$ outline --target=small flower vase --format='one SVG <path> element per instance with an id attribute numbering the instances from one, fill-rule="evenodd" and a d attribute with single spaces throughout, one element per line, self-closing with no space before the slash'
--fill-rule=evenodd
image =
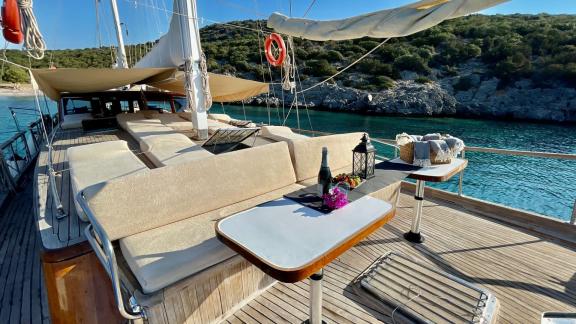
<path id="1" fill-rule="evenodd" d="M 329 193 L 322 196 L 323 204 L 330 209 L 333 210 L 341 208 L 348 204 L 348 199 L 349 185 L 345 183 L 341 182 L 332 188 Z"/>

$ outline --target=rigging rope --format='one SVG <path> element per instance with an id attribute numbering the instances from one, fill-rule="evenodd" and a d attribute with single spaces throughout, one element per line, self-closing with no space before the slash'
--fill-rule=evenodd
<path id="1" fill-rule="evenodd" d="M 372 49 L 350 64 L 333 75 L 320 82 L 317 83 L 297 93 L 302 93 L 308 91 L 321 85 L 331 80 L 337 76 L 350 68 L 362 60 L 366 57 L 371 54 L 380 47 L 389 41 L 392 38 L 387 38 Z"/>
<path id="2" fill-rule="evenodd" d="M 302 17 L 306 17 L 309 12 L 312 8 L 316 2 L 316 0 L 312 0 L 311 3 L 310 3 Z"/>
<path id="3" fill-rule="evenodd" d="M 204 96 L 204 103 L 206 111 L 209 110 L 212 105 L 212 97 L 210 92 L 209 81 L 209 75 L 207 69 L 207 61 L 204 52 L 201 52 L 200 62 L 199 62 L 202 81 L 202 89 Z"/>
<path id="4" fill-rule="evenodd" d="M 44 56 L 45 49 L 47 48 L 40 30 L 33 11 L 33 0 L 18 0 L 18 2 L 22 19 L 22 26 L 25 33 L 23 48 L 27 52 L 29 56 L 37 60 L 41 60 Z"/>

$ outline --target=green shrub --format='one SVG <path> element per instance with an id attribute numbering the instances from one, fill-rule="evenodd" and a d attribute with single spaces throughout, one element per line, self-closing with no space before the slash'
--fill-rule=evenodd
<path id="1" fill-rule="evenodd" d="M 5 65 L 4 70 L 4 72 L 2 76 L 2 81 L 13 83 L 28 83 L 29 81 L 29 76 L 27 72 L 22 69 L 17 67 Z"/>
<path id="2" fill-rule="evenodd" d="M 307 62 L 307 67 L 306 72 L 311 75 L 319 77 L 330 76 L 336 73 L 337 73 L 337 71 L 335 67 L 330 64 L 327 60 L 323 59 L 319 60 L 312 60 Z"/>
<path id="3" fill-rule="evenodd" d="M 421 84 L 425 84 L 430 83 L 433 81 L 428 78 L 424 76 L 418 76 L 414 81 L 417 83 Z"/>
<path id="4" fill-rule="evenodd" d="M 395 85 L 395 81 L 392 79 L 386 76 L 377 76 L 371 79 L 373 84 L 378 90 L 389 89 L 393 88 Z"/>
<path id="5" fill-rule="evenodd" d="M 429 68 L 426 63 L 423 59 L 416 55 L 404 55 L 394 60 L 394 66 L 397 70 L 402 71 L 406 70 L 421 73 L 429 73 Z"/>

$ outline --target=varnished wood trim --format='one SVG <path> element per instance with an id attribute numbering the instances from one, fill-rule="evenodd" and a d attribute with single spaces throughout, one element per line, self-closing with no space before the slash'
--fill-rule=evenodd
<path id="1" fill-rule="evenodd" d="M 92 252 L 92 248 L 86 240 L 77 244 L 68 247 L 56 249 L 41 249 L 41 258 L 43 262 L 52 263 L 59 262 L 71 259 Z"/>
<path id="2" fill-rule="evenodd" d="M 466 168 L 468 164 L 468 160 L 464 159 L 462 164 L 458 167 L 453 169 L 449 173 L 442 176 L 434 176 L 426 175 L 412 174 L 408 176 L 409 178 L 413 179 L 426 181 L 431 182 L 444 182 L 448 180 L 458 173 L 465 169 Z"/>
<path id="3" fill-rule="evenodd" d="M 390 221 L 395 216 L 395 207 L 390 212 L 384 215 L 339 245 L 328 251 L 302 268 L 291 270 L 277 269 L 266 263 L 256 256 L 225 236 L 225 234 L 221 233 L 218 225 L 220 221 L 216 224 L 216 235 L 218 239 L 259 268 L 264 272 L 277 280 L 288 283 L 292 283 L 300 281 L 307 278 L 314 273 L 318 271 L 366 237 Z"/>

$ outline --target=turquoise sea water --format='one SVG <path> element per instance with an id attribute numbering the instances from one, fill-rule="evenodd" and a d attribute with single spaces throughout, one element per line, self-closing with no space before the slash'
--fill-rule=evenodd
<path id="1" fill-rule="evenodd" d="M 569 125 L 446 118 L 420 118 L 369 116 L 319 111 L 310 111 L 309 115 L 314 130 L 338 133 L 357 131 L 367 131 L 374 137 L 393 139 L 397 133 L 406 132 L 414 134 L 423 134 L 433 132 L 448 133 L 463 139 L 467 145 L 499 148 L 576 154 L 576 125 Z M 465 172 L 464 181 L 464 194 L 470 196 L 526 210 L 532 211 L 566 221 L 570 219 L 572 207 L 576 198 L 576 161 L 498 155 L 485 153 L 468 152 L 469 165 Z M 10 138 L 17 129 L 7 107 L 21 107 L 34 108 L 34 98 L 0 97 L 0 142 Z M 246 106 L 246 118 L 254 121 L 269 123 L 267 108 Z M 244 119 L 243 107 L 214 105 L 211 111 L 215 113 L 225 112 L 238 119 Z M 20 125 L 25 126 L 38 118 L 34 112 L 21 110 L 18 114 Z M 458 177 L 454 177 L 450 182 L 439 184 L 429 184 L 435 187 L 456 192 L 458 187 Z M 300 126 L 304 129 L 310 129 L 309 117 L 304 110 L 300 110 Z M 273 109 L 271 115 L 272 124 L 280 124 L 282 112 Z M 293 111 L 287 121 L 288 126 L 297 127 L 296 115 Z M 393 153 L 388 147 L 377 145 L 380 154 L 389 156 Z M 55 103 L 49 102 L 50 112 L 55 112 Z M 42 109 L 46 109 L 44 101 L 41 99 Z"/>
<path id="2" fill-rule="evenodd" d="M 39 113 L 37 112 L 33 97 L 0 97 L 0 144 L 12 137 L 17 131 L 17 122 L 21 130 L 26 130 L 31 123 L 39 119 Z M 51 114 L 55 114 L 57 110 L 55 102 L 49 100 L 45 102 L 42 97 L 41 102 L 41 107 L 44 114 L 49 110 Z M 13 108 L 16 114 L 16 122 L 12 116 L 9 108 Z"/>
<path id="3" fill-rule="evenodd" d="M 309 116 L 314 130 L 338 133 L 357 131 L 368 131 L 372 137 L 392 139 L 399 133 L 423 134 L 433 132 L 448 133 L 464 140 L 466 145 L 508 149 L 551 152 L 576 154 L 576 125 L 571 125 L 446 118 L 423 118 L 368 116 L 354 114 L 319 111 L 309 111 Z M 469 159 L 469 165 L 464 174 L 463 191 L 465 195 L 535 212 L 568 221 L 576 196 L 576 161 L 514 156 L 508 156 L 484 153 L 467 152 L 465 157 Z M 246 119 L 268 123 L 268 110 L 263 107 L 245 107 Z M 211 112 L 225 112 L 237 119 L 244 119 L 243 107 L 214 105 Z M 429 185 L 454 192 L 458 191 L 458 177 L 454 177 L 450 182 Z M 300 125 L 302 129 L 310 129 L 309 117 L 304 110 L 300 110 Z M 272 124 L 279 124 L 282 114 L 281 107 L 278 112 L 272 108 L 271 118 Z M 287 121 L 288 126 L 297 127 L 297 119 L 293 110 Z M 377 145 L 380 154 L 390 157 L 393 151 L 381 145 Z"/>

